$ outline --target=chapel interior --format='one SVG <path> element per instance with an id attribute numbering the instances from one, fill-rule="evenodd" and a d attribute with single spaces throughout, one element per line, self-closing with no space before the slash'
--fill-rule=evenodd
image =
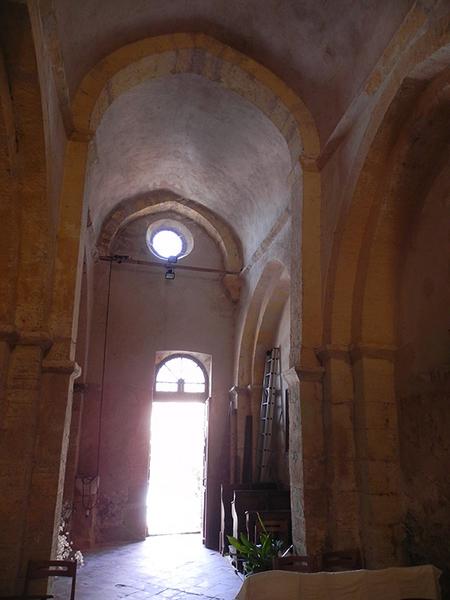
<path id="1" fill-rule="evenodd" d="M 357 547 L 367 568 L 431 564 L 450 574 L 450 2 L 441 0 L 1 0 L 0 17 L 0 595 L 21 593 L 28 560 L 55 558 L 62 518 L 75 548 L 83 550 L 146 539 L 154 518 L 147 508 L 153 446 L 150 426 L 153 410 L 169 402 L 202 405 L 201 475 L 201 538 L 205 548 L 225 552 L 234 490 L 275 490 L 288 512 L 293 550 L 302 555 Z M 273 414 L 262 415 L 269 368 L 274 370 Z M 171 453 L 180 460 L 191 445 L 186 419 L 187 438 L 174 438 Z M 163 474 L 183 502 L 183 483 L 169 466 Z M 167 250 L 157 244 L 165 237 L 175 244 Z M 260 435 L 270 419 L 270 441 Z"/>

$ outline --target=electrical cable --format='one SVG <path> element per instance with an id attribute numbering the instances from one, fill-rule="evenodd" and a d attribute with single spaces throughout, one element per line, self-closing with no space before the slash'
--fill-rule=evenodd
<path id="1" fill-rule="evenodd" d="M 94 480 L 98 481 L 100 469 L 102 430 L 102 422 L 104 398 L 104 390 L 106 367 L 107 340 L 109 320 L 110 306 L 111 284 L 112 272 L 112 261 L 110 261 L 108 277 L 107 298 L 105 322 L 105 328 L 103 348 L 103 357 L 101 383 L 101 388 L 97 435 L 97 446 L 96 465 L 95 476 L 82 476 L 82 505 L 86 515 L 98 504 L 98 488 L 93 502 L 89 500 L 93 494 L 91 493 L 91 485 Z"/>
<path id="2" fill-rule="evenodd" d="M 103 351 L 103 358 L 102 371 L 101 384 L 100 407 L 99 411 L 98 432 L 97 457 L 96 466 L 96 475 L 98 478 L 100 466 L 101 450 L 102 426 L 102 421 L 104 397 L 104 388 L 106 368 L 106 362 L 107 342 L 110 306 L 111 285 L 112 271 L 112 261 L 109 266 L 108 283 L 107 303 L 106 308 L 105 329 Z"/>
<path id="3" fill-rule="evenodd" d="M 115 255 L 111 256 L 98 256 L 100 261 L 115 262 L 119 264 L 123 263 L 140 265 L 154 267 L 158 267 L 166 269 L 169 268 L 175 268 L 178 270 L 183 270 L 199 272 L 214 273 L 225 275 L 240 275 L 240 271 L 231 271 L 204 267 L 200 267 L 185 265 L 181 265 L 177 262 L 176 264 L 171 262 L 169 258 L 168 263 L 135 259 L 130 256 L 124 255 Z"/>

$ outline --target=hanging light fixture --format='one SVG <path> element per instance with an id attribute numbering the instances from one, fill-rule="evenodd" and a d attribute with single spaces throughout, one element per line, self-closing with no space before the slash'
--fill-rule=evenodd
<path id="1" fill-rule="evenodd" d="M 178 260 L 177 256 L 169 256 L 167 260 L 166 266 L 165 279 L 168 280 L 174 280 L 175 278 L 175 272 L 174 267 Z"/>

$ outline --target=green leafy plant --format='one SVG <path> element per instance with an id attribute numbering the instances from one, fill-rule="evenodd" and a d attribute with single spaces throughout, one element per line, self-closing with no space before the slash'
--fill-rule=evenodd
<path id="1" fill-rule="evenodd" d="M 283 543 L 280 539 L 275 539 L 272 534 L 267 531 L 258 514 L 259 521 L 263 530 L 260 536 L 260 544 L 252 543 L 245 534 L 241 533 L 238 539 L 232 536 L 227 536 L 229 543 L 236 551 L 238 558 L 242 559 L 245 576 L 254 573 L 272 569 L 272 559 L 277 556 L 283 547 Z"/>

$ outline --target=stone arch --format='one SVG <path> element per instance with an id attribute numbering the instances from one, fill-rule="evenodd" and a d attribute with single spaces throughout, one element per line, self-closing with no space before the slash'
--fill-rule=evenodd
<path id="1" fill-rule="evenodd" d="M 107 56 L 84 77 L 72 104 L 74 137 L 85 139 L 92 135 L 110 104 L 121 94 L 145 80 L 180 73 L 196 73 L 237 93 L 259 108 L 278 128 L 287 141 L 294 164 L 303 152 L 305 161 L 315 161 L 319 152 L 319 138 L 311 115 L 299 97 L 285 84 L 267 69 L 250 58 L 204 34 L 177 34 L 150 37 L 125 46 Z"/>
<path id="2" fill-rule="evenodd" d="M 372 217 L 367 226 L 360 256 L 354 294 L 354 313 L 352 327 L 352 337 L 354 341 L 369 344 L 385 344 L 396 347 L 397 343 L 396 321 L 398 310 L 398 276 L 410 228 L 417 220 L 427 195 L 427 189 L 442 167 L 442 159 L 448 139 L 448 129 L 450 125 L 450 68 L 430 83 L 421 95 L 401 133 L 389 160 L 391 167 L 387 175 L 387 185 L 382 187 L 372 210 Z"/>
<path id="3" fill-rule="evenodd" d="M 253 385 L 254 363 L 255 351 L 260 327 L 267 307 L 286 267 L 280 262 L 275 260 L 267 263 L 259 278 L 252 295 L 245 317 L 243 326 L 240 334 L 238 355 L 237 374 L 237 384 L 241 387 Z"/>
<path id="4" fill-rule="evenodd" d="M 292 174 L 289 179 L 292 186 L 291 212 L 292 216 L 292 252 L 295 256 L 291 277 L 294 302 L 292 306 L 291 354 L 290 361 L 307 380 L 299 384 L 304 398 L 311 394 L 311 402 L 315 400 L 317 384 L 311 378 L 317 377 L 317 360 L 313 351 L 320 343 L 322 335 L 322 299 L 320 225 L 321 213 L 321 181 L 317 160 L 320 151 L 319 136 L 312 116 L 300 98 L 274 74 L 248 57 L 203 34 L 175 34 L 146 39 L 123 47 L 104 58 L 86 75 L 76 93 L 71 107 L 73 122 L 72 134 L 66 148 L 65 169 L 61 194 L 68 212 L 79 213 L 67 221 L 67 227 L 73 237 L 74 247 L 78 247 L 80 233 L 71 224 L 80 220 L 79 214 L 87 209 L 83 205 L 85 176 L 89 142 L 94 132 L 93 128 L 108 105 L 107 97 L 113 83 L 119 84 L 115 93 L 127 90 L 126 78 L 132 71 L 125 70 L 137 62 L 147 75 L 168 75 L 178 68 L 179 72 L 198 73 L 229 88 L 259 108 L 279 129 L 287 143 L 292 161 Z M 238 379 L 248 384 L 251 373 L 251 364 L 239 360 Z M 154 71 L 144 71 L 151 63 L 154 54 L 163 60 L 154 62 Z M 65 272 L 72 266 L 75 273 L 77 262 L 65 263 Z M 73 289 L 76 289 L 76 277 L 72 278 Z M 140 80 L 131 78 L 131 86 Z"/>
<path id="5" fill-rule="evenodd" d="M 314 349 L 320 342 L 322 329 L 321 314 L 320 216 L 321 212 L 321 183 L 317 161 L 320 150 L 319 136 L 312 115 L 298 96 L 272 72 L 252 59 L 206 35 L 185 33 L 159 36 L 145 39 L 125 46 L 113 52 L 97 64 L 83 79 L 72 102 L 72 134 L 67 146 L 62 194 L 68 207 L 80 210 L 83 204 L 84 177 L 87 163 L 88 144 L 102 115 L 109 105 L 109 98 L 114 98 L 147 77 L 166 76 L 176 72 L 197 73 L 226 87 L 245 98 L 260 109 L 281 132 L 289 148 L 293 165 L 294 182 L 300 177 L 301 183 L 293 183 L 292 220 L 296 241 L 292 248 L 302 259 L 300 265 L 296 259 L 292 280 L 293 289 L 299 298 L 292 310 L 302 311 L 304 318 L 296 321 L 302 325 L 296 335 L 295 351 L 291 360 L 299 365 L 303 362 L 315 363 Z M 308 348 L 308 358 L 303 358 L 301 348 Z M 132 65 L 139 65 L 134 71 Z"/>
<path id="6" fill-rule="evenodd" d="M 274 260 L 268 262 L 260 275 L 252 294 L 239 335 L 237 354 L 236 377 L 237 384 L 235 390 L 237 394 L 237 428 L 235 446 L 231 450 L 237 454 L 232 458 L 239 464 L 243 464 L 245 433 L 243 427 L 247 417 L 253 416 L 252 451 L 252 461 L 255 465 L 257 431 L 256 422 L 256 417 L 259 413 L 259 408 L 261 400 L 261 380 L 255 380 L 255 356 L 258 346 L 258 339 L 261 347 L 263 341 L 260 337 L 261 326 L 268 326 L 273 322 L 278 306 L 275 292 L 279 291 L 284 294 L 288 293 L 288 279 L 285 266 L 281 262 Z"/>
<path id="7" fill-rule="evenodd" d="M 255 339 L 252 361 L 252 381 L 255 386 L 261 385 L 264 369 L 265 353 L 270 347 L 275 329 L 279 322 L 286 302 L 289 298 L 290 290 L 290 279 L 285 268 L 272 279 L 272 281 L 266 297 L 262 306 L 258 321 Z"/>
<path id="8" fill-rule="evenodd" d="M 360 266 L 361 252 L 367 241 L 364 237 L 373 223 L 376 202 L 380 199 L 379 186 L 385 179 L 386 156 L 392 144 L 392 134 L 396 135 L 393 126 L 395 120 L 402 121 L 401 115 L 411 99 L 411 77 L 430 78 L 441 70 L 450 62 L 450 32 L 448 26 L 449 18 L 445 17 L 422 35 L 403 53 L 385 81 L 376 87 L 382 88 L 380 96 L 357 152 L 358 160 L 355 164 L 345 194 L 349 205 L 344 206 L 335 234 L 326 286 L 324 304 L 324 343 L 340 346 L 347 346 L 352 342 L 353 330 L 354 303 L 358 296 L 354 296 L 358 270 Z M 378 73 L 378 77 L 382 79 L 382 73 Z"/>
<path id="9" fill-rule="evenodd" d="M 218 245 L 222 253 L 226 270 L 235 272 L 239 272 L 242 267 L 242 254 L 239 241 L 234 233 L 226 223 L 206 207 L 199 203 L 168 190 L 155 190 L 147 194 L 130 199 L 126 199 L 113 209 L 102 223 L 102 227 L 97 239 L 96 247 L 100 254 L 107 254 L 117 234 L 130 222 L 147 214 L 171 211 L 187 217 L 196 222 L 205 229 Z"/>
<path id="10" fill-rule="evenodd" d="M 252 393 L 251 397 L 253 421 L 253 463 L 255 470 L 255 476 L 258 461 L 257 452 L 259 432 L 259 425 L 258 418 L 260 413 L 263 381 L 266 357 L 266 353 L 275 346 L 275 337 L 287 302 L 290 294 L 290 279 L 285 267 L 274 272 L 260 308 L 252 351 L 251 363 L 252 375 Z M 278 413 L 283 405 L 283 399 L 281 395 L 276 401 L 274 414 Z M 284 354 L 289 356 L 290 348 L 281 348 Z M 287 366 L 280 361 L 281 370 L 287 371 Z M 274 423 L 274 435 L 277 430 Z"/>
<path id="11" fill-rule="evenodd" d="M 132 221 L 145 215 L 166 212 L 172 212 L 185 217 L 195 222 L 203 228 L 217 244 L 222 254 L 225 270 L 229 272 L 223 276 L 223 283 L 234 303 L 239 300 L 241 286 L 239 276 L 242 266 L 242 252 L 240 243 L 231 227 L 205 206 L 201 204 L 168 190 L 155 190 L 147 194 L 130 199 L 126 199 L 113 209 L 102 223 L 102 227 L 97 239 L 96 250 L 100 255 L 110 254 L 110 250 L 115 238 L 123 228 Z"/>
<path id="12" fill-rule="evenodd" d="M 357 153 L 358 159 L 350 176 L 339 223 L 335 235 L 328 275 L 325 299 L 323 343 L 321 359 L 325 367 L 325 422 L 327 438 L 330 538 L 334 545 L 356 544 L 361 545 L 368 567 L 376 567 L 403 562 L 404 523 L 395 376 L 397 297 L 397 277 L 407 229 L 421 208 L 411 201 L 416 195 L 415 185 L 428 185 L 433 175 L 433 158 L 412 177 L 418 164 L 419 146 L 416 142 L 423 135 L 429 146 L 421 153 L 435 155 L 431 130 L 439 131 L 440 115 L 448 101 L 448 73 L 444 70 L 450 62 L 450 36 L 447 17 L 425 32 L 419 26 L 419 34 L 400 56 L 388 76 L 379 73 L 379 97 Z M 340 507 L 344 496 L 352 510 L 351 520 Z"/>
<path id="13" fill-rule="evenodd" d="M 411 249 L 410 238 L 421 219 L 424 205 L 433 181 L 443 169 L 442 157 L 447 158 L 448 131 L 450 126 L 450 101 L 449 70 L 428 85 L 418 99 L 414 99 L 414 107 L 387 157 L 385 179 L 380 180 L 363 236 L 352 299 L 353 313 L 351 327 L 355 419 L 358 426 L 356 450 L 359 461 L 359 479 L 363 482 L 360 503 L 363 523 L 362 534 L 367 559 L 371 565 L 380 565 L 389 560 L 404 561 L 404 529 L 409 517 L 403 511 L 410 507 L 405 500 L 404 463 L 401 457 L 402 441 L 404 434 L 399 421 L 401 404 L 397 387 L 399 350 L 400 343 L 399 332 L 402 284 L 402 267 Z M 383 471 L 390 471 L 391 476 L 384 486 L 376 487 L 373 479 Z M 373 515 L 386 508 L 385 498 L 388 493 L 391 499 L 382 523 L 374 523 Z M 376 530 L 381 543 L 375 544 L 371 531 Z M 420 419 L 428 419 L 426 408 L 420 415 Z M 439 416 L 445 420 L 446 411 Z"/>

